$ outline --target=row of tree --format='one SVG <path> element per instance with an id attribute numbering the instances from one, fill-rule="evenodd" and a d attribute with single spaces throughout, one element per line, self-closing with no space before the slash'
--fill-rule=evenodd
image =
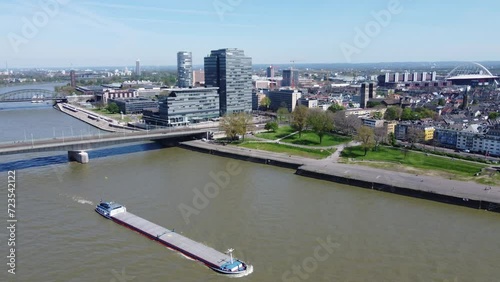
<path id="1" fill-rule="evenodd" d="M 298 132 L 300 138 L 304 130 L 310 130 L 318 135 L 321 143 L 325 135 L 331 132 L 335 131 L 343 135 L 352 136 L 354 140 L 360 142 L 361 146 L 364 150 L 365 156 L 369 150 L 377 149 L 379 145 L 385 143 L 395 145 L 396 140 L 393 133 L 387 135 L 387 131 L 386 127 L 374 128 L 362 125 L 362 121 L 354 115 L 346 115 L 345 111 L 341 110 L 332 110 L 324 111 L 320 109 L 310 109 L 301 105 L 296 107 L 290 116 L 290 121 L 292 128 Z M 232 140 L 237 139 L 239 135 L 243 137 L 247 132 L 253 129 L 252 116 L 246 113 L 228 114 L 221 119 L 220 124 L 221 129 L 225 132 L 228 138 Z M 421 142 L 424 138 L 422 130 L 410 127 L 408 127 L 406 135 L 407 140 L 413 147 L 415 143 Z M 271 121 L 266 124 L 265 129 L 267 130 L 276 131 L 279 126 L 277 121 Z"/>

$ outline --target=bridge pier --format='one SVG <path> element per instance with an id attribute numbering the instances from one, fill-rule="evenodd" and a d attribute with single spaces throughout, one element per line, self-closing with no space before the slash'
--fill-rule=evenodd
<path id="1" fill-rule="evenodd" d="M 68 151 L 68 160 L 70 161 L 74 161 L 78 162 L 82 164 L 87 164 L 89 161 L 88 153 L 84 151 Z"/>

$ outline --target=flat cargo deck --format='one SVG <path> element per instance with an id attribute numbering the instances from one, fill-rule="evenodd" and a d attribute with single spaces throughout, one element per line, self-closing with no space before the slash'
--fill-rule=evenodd
<path id="1" fill-rule="evenodd" d="M 112 220 L 135 230 L 151 238 L 192 258 L 200 261 L 212 267 L 220 268 L 224 264 L 231 261 L 231 257 L 205 245 L 190 239 L 175 232 L 137 216 L 129 212 L 124 212 L 113 216 L 111 216 Z"/>

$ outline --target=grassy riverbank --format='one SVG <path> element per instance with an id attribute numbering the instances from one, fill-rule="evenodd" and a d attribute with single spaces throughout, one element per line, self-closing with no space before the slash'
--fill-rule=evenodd
<path id="1" fill-rule="evenodd" d="M 315 159 L 322 159 L 327 157 L 334 153 L 334 150 L 318 149 L 301 148 L 289 146 L 281 144 L 271 143 L 250 143 L 244 142 L 236 145 L 239 145 L 237 146 L 253 149 L 269 151 L 279 153 L 286 153 L 286 154 L 298 156 Z"/>
<path id="2" fill-rule="evenodd" d="M 360 147 L 350 147 L 344 149 L 341 155 L 345 163 L 353 163 L 391 170 L 426 175 L 431 175 L 440 176 L 445 178 L 466 181 L 473 181 L 484 184 L 491 185 L 498 185 L 500 182 L 500 177 L 499 173 L 493 172 L 490 173 L 484 170 L 489 166 L 480 163 L 441 156 L 437 156 L 413 151 L 404 152 L 400 149 L 385 147 L 379 147 L 377 151 L 370 151 L 364 157 L 364 150 Z"/>
<path id="3" fill-rule="evenodd" d="M 336 146 L 341 144 L 346 143 L 352 140 L 351 138 L 334 134 L 326 133 L 320 143 L 320 137 L 315 133 L 307 130 L 301 133 L 300 139 L 298 133 L 281 140 L 280 142 L 288 143 L 292 144 L 308 146 L 327 147 Z M 295 132 L 292 127 L 288 126 L 283 126 L 278 128 L 277 132 L 265 132 L 259 133 L 254 136 L 270 140 L 276 140 L 287 136 Z"/>

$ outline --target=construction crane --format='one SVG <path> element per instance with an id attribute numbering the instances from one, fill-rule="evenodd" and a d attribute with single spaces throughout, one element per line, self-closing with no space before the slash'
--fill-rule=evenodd
<path id="1" fill-rule="evenodd" d="M 292 65 L 291 69 L 294 69 L 295 67 L 295 62 L 299 62 L 301 60 L 297 60 L 293 59 L 289 61 L 293 64 Z"/>

